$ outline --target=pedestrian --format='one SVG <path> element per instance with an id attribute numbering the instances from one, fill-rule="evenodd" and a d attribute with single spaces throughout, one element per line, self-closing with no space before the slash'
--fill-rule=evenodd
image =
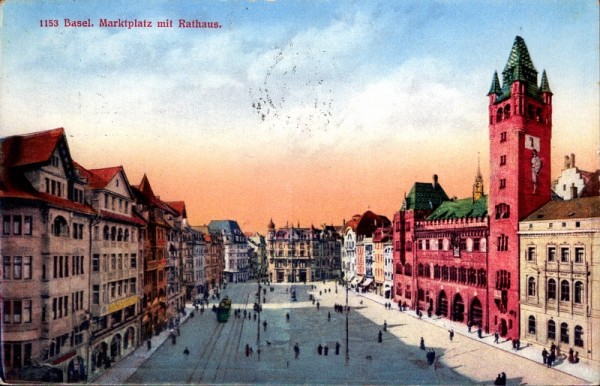
<path id="1" fill-rule="evenodd" d="M 494 343 L 498 344 L 499 342 L 499 334 L 497 330 L 496 330 L 494 334 Z"/>
<path id="2" fill-rule="evenodd" d="M 317 310 L 321 309 L 320 308 L 320 304 L 318 301 L 317 304 L 316 302 Z"/>
<path id="3" fill-rule="evenodd" d="M 332 320 L 331 319 L 331 315 L 329 311 L 328 312 L 328 321 Z"/>
<path id="4" fill-rule="evenodd" d="M 380 330 L 378 334 L 378 342 L 381 343 L 382 343 L 382 331 Z"/>
<path id="5" fill-rule="evenodd" d="M 551 367 L 556 358 L 556 354 L 555 353 L 551 351 L 550 355 L 548 357 L 547 363 L 547 367 Z"/>
<path id="6" fill-rule="evenodd" d="M 384 332 L 387 331 L 387 321 L 384 320 L 383 330 Z"/>
<path id="7" fill-rule="evenodd" d="M 569 363 L 574 363 L 574 352 L 573 348 L 570 348 L 569 351 L 568 355 L 568 359 Z"/>
<path id="8" fill-rule="evenodd" d="M 152 346 L 151 339 L 148 339 L 147 342 L 147 350 L 150 350 Z"/>
<path id="9" fill-rule="evenodd" d="M 480 324 L 478 327 L 477 333 L 479 338 L 481 339 L 482 337 L 482 329 Z"/>
<path id="10" fill-rule="evenodd" d="M 519 351 L 520 349 L 520 339 L 517 338 L 516 341 L 516 351 Z"/>
<path id="11" fill-rule="evenodd" d="M 471 333 L 471 331 L 473 323 L 469 320 L 467 324 L 468 329 L 468 333 Z"/>
<path id="12" fill-rule="evenodd" d="M 290 317 L 289 313 L 286 313 L 286 321 L 290 322 L 289 321 Z"/>
<path id="13" fill-rule="evenodd" d="M 255 313 L 254 312 L 253 317 L 253 318 L 255 322 L 257 318 L 257 314 Z"/>
<path id="14" fill-rule="evenodd" d="M 325 344 L 324 349 L 324 355 L 327 356 L 328 354 L 328 346 L 329 345 Z"/>
<path id="15" fill-rule="evenodd" d="M 250 348 L 249 344 L 246 344 L 245 349 L 245 353 L 246 357 L 249 357 L 250 353 Z"/>
<path id="16" fill-rule="evenodd" d="M 427 351 L 426 356 L 427 362 L 429 365 L 433 364 L 434 360 L 433 352 L 431 349 Z"/>
<path id="17" fill-rule="evenodd" d="M 300 351 L 298 343 L 296 342 L 294 346 L 294 351 L 295 359 L 298 359 Z"/>
<path id="18" fill-rule="evenodd" d="M 186 346 L 183 352 L 183 354 L 188 355 L 190 354 L 189 350 Z"/>
<path id="19" fill-rule="evenodd" d="M 449 338 L 451 342 L 453 340 L 454 332 L 452 328 L 450 331 L 449 329 Z"/>
<path id="20" fill-rule="evenodd" d="M 425 346 L 424 339 L 425 338 L 421 337 L 420 342 L 420 348 L 421 350 L 425 350 L 426 349 Z"/>
<path id="21" fill-rule="evenodd" d="M 320 344 L 319 344 L 317 349 L 318 353 L 318 355 L 322 355 L 323 350 L 323 346 Z"/>
<path id="22" fill-rule="evenodd" d="M 547 364 L 548 352 L 545 347 L 542 352 L 543 364 Z"/>
<path id="23" fill-rule="evenodd" d="M 263 326 L 265 332 L 267 328 L 267 321 L 265 321 L 267 320 L 263 321 Z"/>
<path id="24" fill-rule="evenodd" d="M 338 342 L 336 342 L 335 347 L 335 351 L 336 355 L 339 355 L 340 347 L 340 343 Z"/>

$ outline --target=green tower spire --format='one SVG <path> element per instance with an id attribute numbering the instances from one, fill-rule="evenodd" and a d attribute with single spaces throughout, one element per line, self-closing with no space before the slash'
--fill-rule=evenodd
<path id="1" fill-rule="evenodd" d="M 492 83 L 489 91 L 487 95 L 496 94 L 500 94 L 502 91 L 499 80 L 497 71 L 495 71 L 493 77 Z"/>

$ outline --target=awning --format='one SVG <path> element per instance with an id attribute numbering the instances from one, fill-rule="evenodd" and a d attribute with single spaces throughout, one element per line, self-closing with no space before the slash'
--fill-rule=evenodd
<path id="1" fill-rule="evenodd" d="M 367 278 L 361 285 L 364 287 L 366 287 L 370 285 L 372 283 L 373 279 L 371 278 Z"/>
<path id="2" fill-rule="evenodd" d="M 351 280 L 355 277 L 354 276 L 353 274 L 349 275 L 348 275 L 347 279 L 346 277 L 344 281 L 347 282 L 353 281 Z"/>

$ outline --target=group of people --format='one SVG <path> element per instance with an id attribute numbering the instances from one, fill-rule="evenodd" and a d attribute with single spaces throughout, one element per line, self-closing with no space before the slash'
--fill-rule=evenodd
<path id="1" fill-rule="evenodd" d="M 320 344 L 317 347 L 318 356 L 319 355 L 323 355 L 327 356 L 328 354 L 329 348 L 326 342 L 324 345 Z M 340 343 L 336 342 L 334 348 L 335 346 L 335 355 L 339 355 L 340 349 Z M 297 342 L 295 348 L 294 346 L 294 351 L 296 351 Z M 298 351 L 299 353 L 299 348 Z"/>
<path id="2" fill-rule="evenodd" d="M 337 304 L 337 302 L 334 306 L 334 311 L 338 313 L 343 313 L 345 308 L 348 312 L 350 308 L 351 307 L 346 307 L 340 304 Z"/>
<path id="3" fill-rule="evenodd" d="M 503 372 L 499 374 L 498 375 L 495 381 L 494 380 L 494 385 L 506 385 L 506 374 Z"/>
<path id="4" fill-rule="evenodd" d="M 388 302 L 384 303 L 384 305 L 385 309 L 390 310 L 392 309 L 392 304 Z"/>

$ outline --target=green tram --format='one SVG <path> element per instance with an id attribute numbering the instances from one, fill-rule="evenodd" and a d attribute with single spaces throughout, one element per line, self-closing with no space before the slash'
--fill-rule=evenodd
<path id="1" fill-rule="evenodd" d="M 230 316 L 231 312 L 231 298 L 230 300 L 227 296 L 221 300 L 217 309 L 217 320 L 219 323 L 223 323 L 227 322 Z"/>

